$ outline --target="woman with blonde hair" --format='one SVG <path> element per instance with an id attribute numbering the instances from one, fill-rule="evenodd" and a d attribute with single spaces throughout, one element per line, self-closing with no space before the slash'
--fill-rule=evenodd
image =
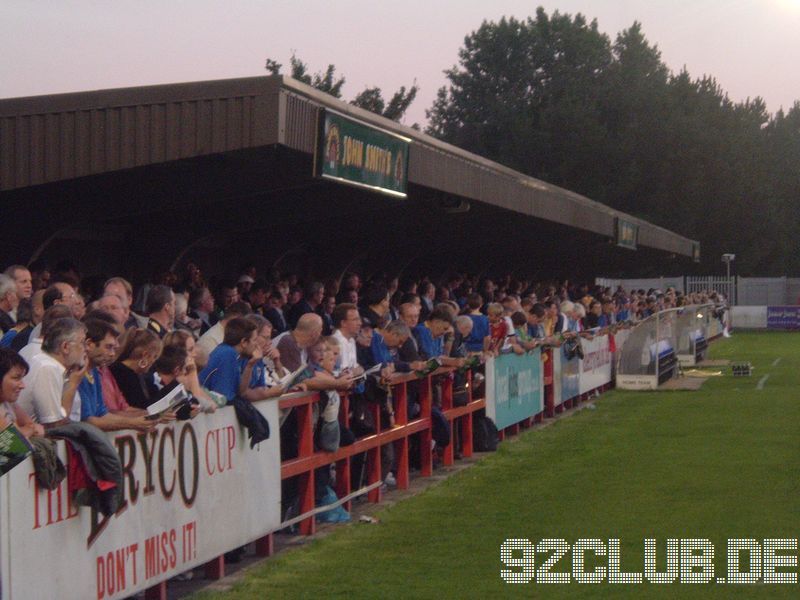
<path id="1" fill-rule="evenodd" d="M 200 402 L 203 412 L 210 413 L 215 412 L 218 406 L 224 406 L 227 402 L 224 396 L 208 390 L 202 386 L 199 380 L 197 365 L 195 361 L 196 353 L 196 343 L 192 334 L 185 330 L 175 330 L 164 337 L 164 347 L 178 346 L 185 349 L 188 356 L 184 373 L 178 376 L 178 381 Z"/>
<path id="2" fill-rule="evenodd" d="M 137 328 L 131 328 L 122 335 L 120 351 L 117 361 L 110 365 L 109 369 L 129 406 L 144 409 L 152 403 L 144 378 L 161 353 L 162 343 L 157 334 L 148 330 Z"/>

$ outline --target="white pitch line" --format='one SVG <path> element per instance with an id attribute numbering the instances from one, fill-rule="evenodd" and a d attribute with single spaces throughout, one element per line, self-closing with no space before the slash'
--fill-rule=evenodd
<path id="1" fill-rule="evenodd" d="M 768 374 L 762 377 L 759 381 L 756 387 L 756 390 L 763 390 L 764 386 L 770 375 Z"/>
<path id="2" fill-rule="evenodd" d="M 779 357 L 775 359 L 775 360 L 772 364 L 773 367 L 775 367 L 779 365 L 782 360 L 782 357 Z"/>

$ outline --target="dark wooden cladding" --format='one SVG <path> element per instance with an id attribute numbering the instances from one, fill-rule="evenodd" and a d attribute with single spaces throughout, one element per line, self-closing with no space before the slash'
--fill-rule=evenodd
<path id="1" fill-rule="evenodd" d="M 6 100 L 0 101 L 0 191 L 150 164 L 277 143 L 276 132 L 278 89 L 276 83 L 266 78 L 199 84 L 184 84 Z"/>
<path id="2" fill-rule="evenodd" d="M 526 176 L 498 164 L 341 101 L 292 79 L 274 76 L 167 85 L 0 100 L 0 192 L 13 189 L 106 172 L 243 149 L 278 144 L 310 155 L 314 150 L 319 110 L 325 106 L 410 139 L 409 183 L 613 238 L 615 218 L 619 216 L 639 226 L 639 245 L 691 257 L 693 241 L 569 191 Z"/>

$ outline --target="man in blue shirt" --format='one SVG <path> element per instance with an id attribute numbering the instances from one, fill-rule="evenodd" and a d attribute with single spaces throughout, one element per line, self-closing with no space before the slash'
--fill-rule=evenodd
<path id="1" fill-rule="evenodd" d="M 108 412 L 103 400 L 101 378 L 98 368 L 107 366 L 114 361 L 119 347 L 118 340 L 119 334 L 112 316 L 100 313 L 86 319 L 86 353 L 88 362 L 86 372 L 78 387 L 76 397 L 80 396 L 80 421 L 86 421 L 104 431 L 111 431 L 125 429 L 134 429 L 140 431 L 147 431 L 155 427 L 158 421 L 146 419 L 143 415 L 127 416 Z"/>
<path id="2" fill-rule="evenodd" d="M 546 313 L 545 306 L 536 302 L 531 308 L 529 312 L 526 313 L 528 334 L 535 340 L 542 340 L 546 338 L 544 327 L 542 323 Z"/>
<path id="3" fill-rule="evenodd" d="M 242 317 L 236 317 L 227 322 L 225 326 L 223 342 L 212 351 L 207 364 L 200 374 L 200 382 L 209 389 L 225 396 L 229 403 L 237 396 L 244 397 L 252 376 L 252 369 L 261 357 L 256 341 L 257 335 L 257 328 L 255 324 Z M 249 357 L 248 361 L 243 365 L 240 361 L 240 356 Z"/>
<path id="4" fill-rule="evenodd" d="M 480 311 L 483 304 L 483 297 L 479 294 L 475 293 L 468 296 L 467 303 L 469 311 L 467 314 L 473 322 L 473 327 L 470 333 L 465 339 L 465 344 L 468 351 L 473 352 L 481 352 L 484 348 L 484 339 L 490 335 L 490 331 L 488 317 Z"/>
<path id="5" fill-rule="evenodd" d="M 425 321 L 414 328 L 413 333 L 417 341 L 421 357 L 427 360 L 435 358 L 444 366 L 461 367 L 464 363 L 464 359 L 444 356 L 444 335 L 454 327 L 454 316 L 450 309 L 445 306 L 437 305 Z"/>
<path id="6" fill-rule="evenodd" d="M 263 360 L 263 354 L 258 341 L 258 326 L 254 321 L 244 317 L 236 317 L 227 322 L 225 326 L 223 342 L 210 354 L 208 363 L 200 374 L 200 382 L 209 389 L 225 396 L 229 403 L 237 396 L 252 402 L 276 396 L 280 393 L 273 387 L 268 387 L 258 375 L 254 378 L 253 372 Z"/>
<path id="7" fill-rule="evenodd" d="M 381 372 L 386 377 L 394 371 L 401 372 L 409 372 L 411 368 L 410 364 L 400 360 L 398 355 L 399 349 L 411 335 L 411 331 L 405 322 L 396 320 L 389 323 L 383 328 L 374 330 L 371 338 L 370 353 L 371 360 L 364 366 L 371 367 L 380 363 L 386 372 Z"/>

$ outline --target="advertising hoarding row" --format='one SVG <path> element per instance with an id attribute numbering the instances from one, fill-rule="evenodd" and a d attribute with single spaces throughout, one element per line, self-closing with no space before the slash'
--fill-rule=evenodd
<path id="1" fill-rule="evenodd" d="M 124 599 L 276 530 L 281 521 L 281 494 L 278 401 L 263 401 L 255 404 L 270 424 L 273 435 L 253 450 L 249 446 L 245 430 L 239 426 L 233 407 L 226 407 L 197 419 L 159 426 L 146 434 L 127 431 L 106 434 L 117 450 L 123 467 L 123 505 L 108 519 L 90 508 L 73 506 L 66 478 L 55 491 L 39 490 L 31 457 L 0 479 L 0 506 L 4 507 L 0 521 L 0 562 L 2 566 L 2 597 L 7 599 L 95 598 L 99 600 Z M 65 442 L 58 441 L 58 455 L 67 465 Z"/>

